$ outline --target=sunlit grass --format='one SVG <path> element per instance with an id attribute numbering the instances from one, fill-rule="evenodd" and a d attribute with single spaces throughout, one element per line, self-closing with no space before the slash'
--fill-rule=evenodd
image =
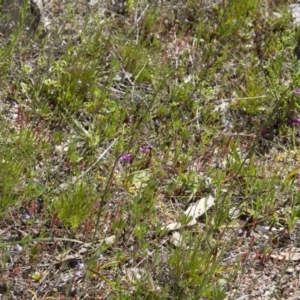
<path id="1" fill-rule="evenodd" d="M 22 252 L 28 256 L 32 240 L 45 242 L 49 238 L 66 238 L 65 249 L 53 250 L 53 255 L 71 248 L 72 238 L 89 244 L 82 256 L 89 270 L 84 278 L 89 288 L 95 286 L 95 280 L 102 280 L 103 284 L 97 295 L 108 294 L 107 299 L 223 299 L 237 288 L 234 284 L 240 270 L 244 272 L 246 255 L 230 259 L 229 253 L 241 245 L 240 238 L 249 229 L 255 231 L 260 225 L 282 228 L 291 235 L 299 218 L 298 174 L 299 146 L 297 127 L 300 116 L 298 88 L 300 84 L 298 61 L 293 57 L 294 34 L 287 9 L 282 2 L 270 7 L 267 2 L 251 0 L 242 2 L 233 0 L 200 7 L 199 1 L 180 2 L 179 8 L 169 3 L 151 4 L 144 1 L 127 1 L 127 14 L 112 14 L 105 18 L 98 11 L 85 16 L 82 26 L 73 21 L 75 41 L 57 32 L 56 25 L 43 38 L 39 32 L 27 44 L 19 39 L 22 33 L 12 35 L 10 43 L 4 43 L 0 49 L 1 83 L 0 156 L 0 210 L 4 219 L 18 216 L 23 208 L 36 223 L 25 220 L 29 246 Z M 174 245 L 171 238 L 173 232 L 163 228 L 176 221 L 189 224 L 184 212 L 189 205 L 208 195 L 215 197 L 215 205 L 192 226 L 182 226 L 178 231 L 182 238 L 180 246 Z M 44 208 L 39 210 L 33 204 L 39 197 L 43 198 Z M 3 241 L 3 251 L 9 251 L 9 243 Z M 112 243 L 102 242 L 112 236 Z M 77 16 L 69 9 L 69 16 Z M 105 265 L 99 258 L 105 256 Z"/>

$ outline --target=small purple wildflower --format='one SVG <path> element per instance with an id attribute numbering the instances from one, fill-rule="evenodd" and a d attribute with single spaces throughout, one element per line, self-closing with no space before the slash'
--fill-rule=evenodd
<path id="1" fill-rule="evenodd" d="M 84 268 L 84 263 L 78 261 L 77 265 L 77 269 L 79 269 L 80 270 Z"/>
<path id="2" fill-rule="evenodd" d="M 270 227 L 269 226 L 265 226 L 264 225 L 260 226 L 260 228 L 261 232 L 265 233 L 269 231 Z"/>
<path id="3" fill-rule="evenodd" d="M 234 257 L 234 255 L 232 251 L 230 250 L 228 254 L 229 254 L 230 257 Z"/>
<path id="4" fill-rule="evenodd" d="M 22 252 L 22 248 L 23 250 L 22 246 L 21 246 L 18 244 L 15 245 L 15 250 L 18 252 Z"/>
<path id="5" fill-rule="evenodd" d="M 30 216 L 26 211 L 23 215 L 23 217 L 26 221 L 27 220 L 31 217 Z"/>
<path id="6" fill-rule="evenodd" d="M 126 155 L 122 155 L 120 159 L 121 162 L 128 163 L 132 164 L 133 162 L 133 156 L 130 154 L 124 154 Z"/>
<path id="7" fill-rule="evenodd" d="M 300 124 L 300 118 L 292 117 L 290 120 L 291 123 L 294 124 Z"/>
<path id="8" fill-rule="evenodd" d="M 141 147 L 140 148 L 139 150 L 141 151 L 139 152 L 146 153 L 152 149 L 152 146 L 150 145 L 145 145 Z"/>
<path id="9" fill-rule="evenodd" d="M 298 87 L 296 90 L 295 88 L 292 92 L 297 95 L 300 95 L 300 90 Z"/>
<path id="10" fill-rule="evenodd" d="M 269 134 L 267 129 L 263 129 L 261 132 L 261 135 L 263 138 L 268 136 Z"/>
<path id="11" fill-rule="evenodd" d="M 83 275 L 81 271 L 77 271 L 76 273 L 75 271 L 75 275 L 77 278 L 81 278 Z"/>
<path id="12" fill-rule="evenodd" d="M 239 236 L 243 235 L 243 229 L 242 228 L 238 228 L 240 229 L 236 229 L 238 230 L 236 231 Z"/>

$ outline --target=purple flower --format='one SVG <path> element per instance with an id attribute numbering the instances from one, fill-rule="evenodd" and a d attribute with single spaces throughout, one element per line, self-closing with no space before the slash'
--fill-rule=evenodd
<path id="1" fill-rule="evenodd" d="M 300 89 L 298 88 L 299 89 L 294 89 L 292 92 L 297 95 L 300 95 Z"/>
<path id="2" fill-rule="evenodd" d="M 22 248 L 23 250 L 22 246 L 21 246 L 18 244 L 15 245 L 15 250 L 18 252 L 22 252 Z"/>
<path id="3" fill-rule="evenodd" d="M 26 221 L 27 220 L 31 217 L 30 216 L 26 211 L 23 215 L 23 217 Z"/>
<path id="4" fill-rule="evenodd" d="M 126 163 L 131 163 L 129 164 L 133 163 L 133 156 L 130 154 L 124 154 L 126 155 L 122 155 L 120 159 L 120 161 Z"/>
<path id="5" fill-rule="evenodd" d="M 146 153 L 152 149 L 152 146 L 150 145 L 145 145 L 141 147 L 140 148 L 139 150 L 141 151 L 139 152 Z"/>
<path id="6" fill-rule="evenodd" d="M 260 228 L 261 232 L 265 233 L 269 231 L 270 227 L 262 225 L 261 227 L 260 225 Z"/>
<path id="7" fill-rule="evenodd" d="M 81 271 L 77 271 L 76 273 L 75 271 L 75 275 L 77 278 L 81 278 L 83 275 Z"/>
<path id="8" fill-rule="evenodd" d="M 264 137 L 268 136 L 268 131 L 265 129 L 264 128 L 261 132 L 261 136 Z"/>
<path id="9" fill-rule="evenodd" d="M 300 118 L 292 117 L 290 120 L 291 123 L 294 124 L 300 124 Z"/>
<path id="10" fill-rule="evenodd" d="M 77 268 L 80 270 L 84 268 L 84 264 L 83 263 L 78 261 L 77 264 Z"/>
<path id="11" fill-rule="evenodd" d="M 236 231 L 239 236 L 242 236 L 243 234 L 243 229 L 242 228 L 238 228 L 240 229 L 236 229 L 238 230 Z"/>

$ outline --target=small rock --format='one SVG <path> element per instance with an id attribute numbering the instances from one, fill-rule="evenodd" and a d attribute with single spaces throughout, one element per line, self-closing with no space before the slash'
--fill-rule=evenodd
<path id="1" fill-rule="evenodd" d="M 176 247 L 180 246 L 182 242 L 182 237 L 180 233 L 178 232 L 174 232 L 171 238 L 170 242 Z"/>
<path id="2" fill-rule="evenodd" d="M 294 25 L 300 25 L 300 4 L 293 4 L 289 5 L 289 8 L 292 14 L 293 20 Z"/>
<path id="3" fill-rule="evenodd" d="M 105 239 L 104 241 L 106 245 L 112 245 L 115 241 L 116 236 L 115 235 L 111 235 L 113 236 L 110 236 L 106 238 Z"/>

